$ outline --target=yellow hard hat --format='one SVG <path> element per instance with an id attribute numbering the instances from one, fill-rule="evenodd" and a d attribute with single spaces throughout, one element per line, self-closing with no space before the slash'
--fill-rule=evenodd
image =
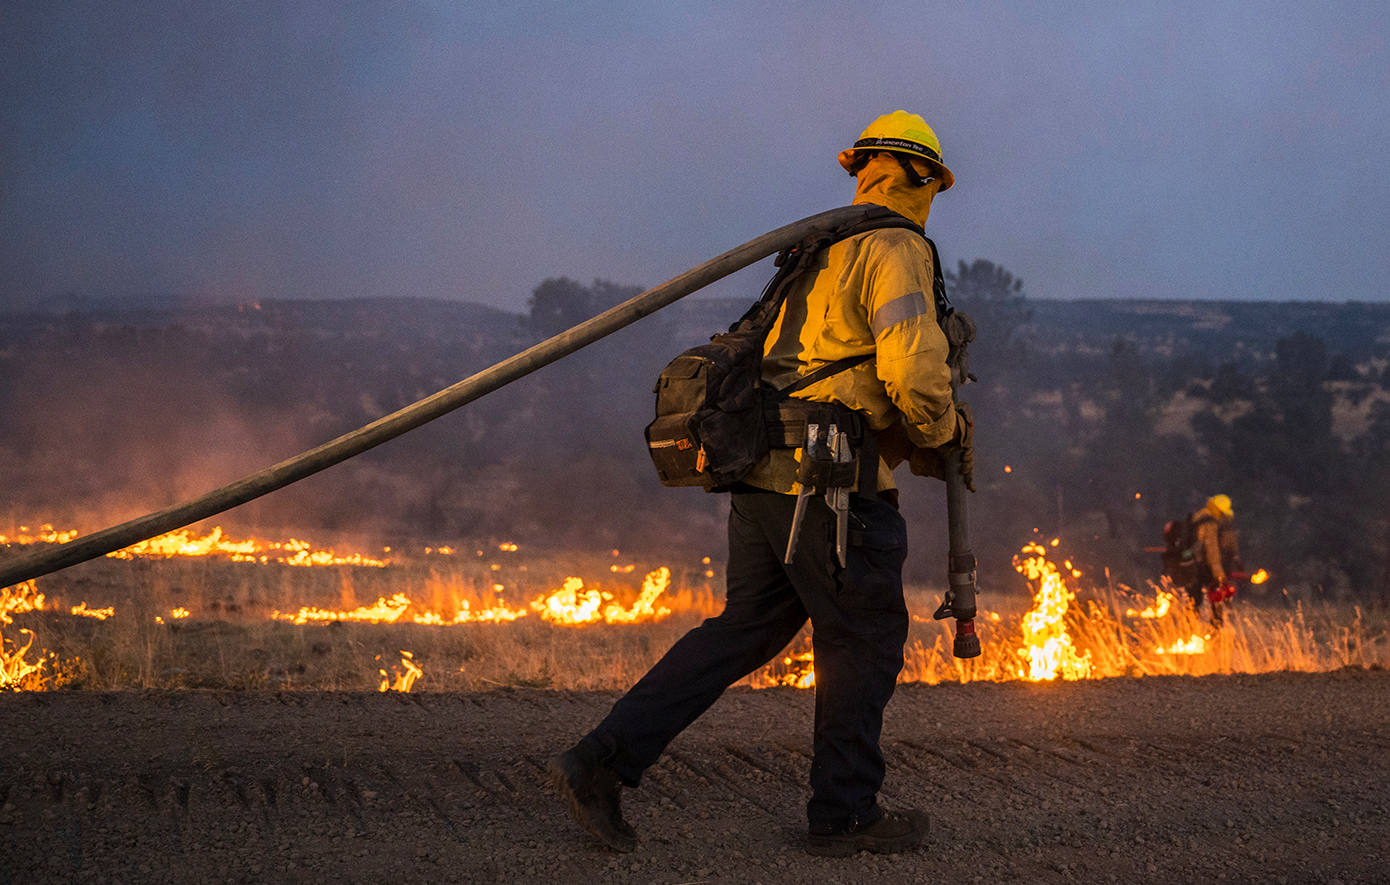
<path id="1" fill-rule="evenodd" d="M 1231 500 L 1227 495 L 1219 494 L 1208 499 L 1205 506 L 1208 511 L 1214 516 L 1222 520 L 1231 520 L 1234 516 L 1233 508 Z"/>
<path id="2" fill-rule="evenodd" d="M 936 166 L 941 172 L 942 183 L 939 191 L 947 190 L 954 184 L 954 176 L 942 160 L 940 143 L 936 135 L 921 116 L 898 110 L 875 119 L 863 132 L 852 148 L 842 151 L 838 156 L 839 163 L 851 174 L 855 174 L 853 167 L 857 150 L 863 149 L 895 152 L 923 158 Z"/>

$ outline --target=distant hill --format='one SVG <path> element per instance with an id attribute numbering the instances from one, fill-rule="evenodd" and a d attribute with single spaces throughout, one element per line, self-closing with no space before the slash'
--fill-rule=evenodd
<path id="1" fill-rule="evenodd" d="M 1390 528 L 1383 505 L 1390 482 L 1390 304 L 1114 301 L 987 303 L 974 315 L 989 319 L 970 355 L 981 383 L 967 389 L 981 427 L 976 439 L 979 497 L 971 506 L 976 553 L 999 580 L 1022 539 L 1045 532 L 1096 545 L 1089 555 L 1124 582 L 1144 579 L 1158 525 L 1220 489 L 1241 500 L 1252 561 L 1279 564 L 1303 587 L 1390 588 Z M 133 307 L 69 299 L 55 311 L 0 314 L 0 523 L 40 519 L 93 530 L 186 499 L 351 431 L 534 345 L 541 337 L 524 315 L 466 302 L 419 299 L 358 299 L 189 307 L 151 301 Z M 328 529 L 447 542 L 494 537 L 587 549 L 679 549 L 703 558 L 720 547 L 727 497 L 659 487 L 641 429 L 653 416 L 652 384 L 671 357 L 735 323 L 749 304 L 743 299 L 690 298 L 396 441 L 228 515 L 250 529 Z M 903 499 L 916 551 L 908 575 L 933 580 L 941 574 L 944 530 L 938 487 L 905 477 Z M 1302 333 L 1292 350 L 1312 357 L 1290 369 L 1271 358 L 1280 340 Z"/>
<path id="2" fill-rule="evenodd" d="M 112 302 L 83 303 L 78 307 L 67 301 L 50 310 L 0 313 L 0 343 L 46 333 L 71 332 L 81 329 L 123 328 L 142 329 L 177 326 L 188 330 L 240 336 L 257 333 L 292 330 L 320 337 L 343 334 L 358 337 L 383 333 L 436 336 L 455 334 L 504 338 L 517 334 L 521 315 L 469 302 L 422 299 L 355 299 L 310 301 L 273 301 L 255 305 L 181 306 L 170 304 L 125 306 Z"/>
<path id="3" fill-rule="evenodd" d="M 1243 354 L 1256 358 L 1270 355 L 1278 339 L 1300 332 L 1323 338 L 1329 353 L 1343 353 L 1360 360 L 1390 347 L 1390 303 L 1254 302 L 1115 300 L 1031 300 L 1025 303 L 1031 314 L 1031 344 L 1045 352 L 1106 352 L 1116 339 L 1131 340 L 1143 350 L 1164 354 Z M 0 343 L 52 330 L 97 326 L 147 328 L 171 325 L 235 335 L 291 329 L 320 336 L 369 336 L 390 330 L 393 334 L 509 338 L 522 331 L 524 315 L 469 302 L 425 299 L 369 299 L 265 302 L 258 305 L 185 307 L 169 299 L 148 299 L 130 308 L 111 301 L 66 299 L 43 311 L 0 313 Z M 660 312 L 681 348 L 702 341 L 736 321 L 751 302 L 739 299 L 693 297 Z"/>
<path id="4" fill-rule="evenodd" d="M 1217 357 L 1267 359 L 1279 339 L 1299 332 L 1323 338 L 1330 354 L 1341 353 L 1359 361 L 1383 352 L 1390 344 L 1390 303 L 1248 302 L 1087 300 L 1069 301 L 1028 301 L 1032 314 L 1033 344 L 1047 352 L 1108 351 L 1116 339 L 1129 339 L 1145 350 L 1172 356 L 1202 354 Z"/>

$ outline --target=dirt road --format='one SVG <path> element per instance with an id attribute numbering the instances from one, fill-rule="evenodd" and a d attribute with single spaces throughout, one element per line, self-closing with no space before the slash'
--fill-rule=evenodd
<path id="1" fill-rule="evenodd" d="M 711 883 L 960 882 L 1390 882 L 1390 672 L 1343 671 L 1324 675 L 1123 679 L 1057 685 L 989 684 L 901 687 L 888 712 L 884 743 L 890 766 L 884 804 L 925 808 L 934 817 L 930 847 L 899 857 L 809 858 L 802 851 L 813 695 L 800 690 L 732 691 L 678 741 L 640 790 L 625 793 L 625 808 L 644 840 L 635 853 L 619 855 L 597 846 L 570 823 L 543 781 L 544 760 L 602 717 L 614 695 L 517 690 L 481 694 L 45 693 L 0 696 L 0 883 L 89 882 L 151 883 L 286 882 L 322 883 L 551 882 Z"/>

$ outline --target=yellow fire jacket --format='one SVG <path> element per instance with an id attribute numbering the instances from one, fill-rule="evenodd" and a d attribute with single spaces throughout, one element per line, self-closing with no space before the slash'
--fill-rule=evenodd
<path id="1" fill-rule="evenodd" d="M 1219 527 L 1215 519 L 1208 519 L 1196 521 L 1196 546 L 1202 560 L 1210 571 L 1216 583 L 1224 583 L 1225 578 L 1219 542 Z"/>
<path id="2" fill-rule="evenodd" d="M 917 234 L 901 229 L 882 229 L 843 240 L 821 253 L 814 273 L 805 275 L 789 293 L 765 346 L 762 376 L 766 383 L 781 389 L 829 362 L 872 352 L 874 358 L 796 393 L 797 398 L 818 402 L 836 402 L 862 413 L 876 433 L 900 424 L 915 447 L 933 449 L 950 441 L 956 425 L 946 358 L 949 346 L 936 318 L 932 284 L 933 272 L 930 250 Z M 912 188 L 895 160 L 877 156 L 860 175 L 855 203 L 884 205 L 919 223 L 925 222 L 936 187 Z M 788 494 L 797 494 L 796 470 L 802 450 L 775 449 L 743 479 L 752 486 Z M 880 459 L 878 490 L 895 488 L 890 468 Z"/>
<path id="3" fill-rule="evenodd" d="M 1217 585 L 1225 582 L 1231 569 L 1240 570 L 1240 558 L 1236 533 L 1231 527 L 1221 524 L 1213 518 L 1196 521 L 1196 540 L 1194 545 Z"/>

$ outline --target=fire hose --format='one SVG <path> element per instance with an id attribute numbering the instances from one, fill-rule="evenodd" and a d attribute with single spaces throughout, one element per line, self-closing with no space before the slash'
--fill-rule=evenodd
<path id="1" fill-rule="evenodd" d="M 878 207 L 859 205 L 829 210 L 783 226 L 724 253 L 613 308 L 447 388 L 365 426 L 259 472 L 190 500 L 44 550 L 0 562 L 0 588 L 38 577 L 105 555 L 210 517 L 284 487 L 351 458 L 444 415 L 568 355 L 716 281 L 803 240 L 814 231 L 860 220 Z"/>

